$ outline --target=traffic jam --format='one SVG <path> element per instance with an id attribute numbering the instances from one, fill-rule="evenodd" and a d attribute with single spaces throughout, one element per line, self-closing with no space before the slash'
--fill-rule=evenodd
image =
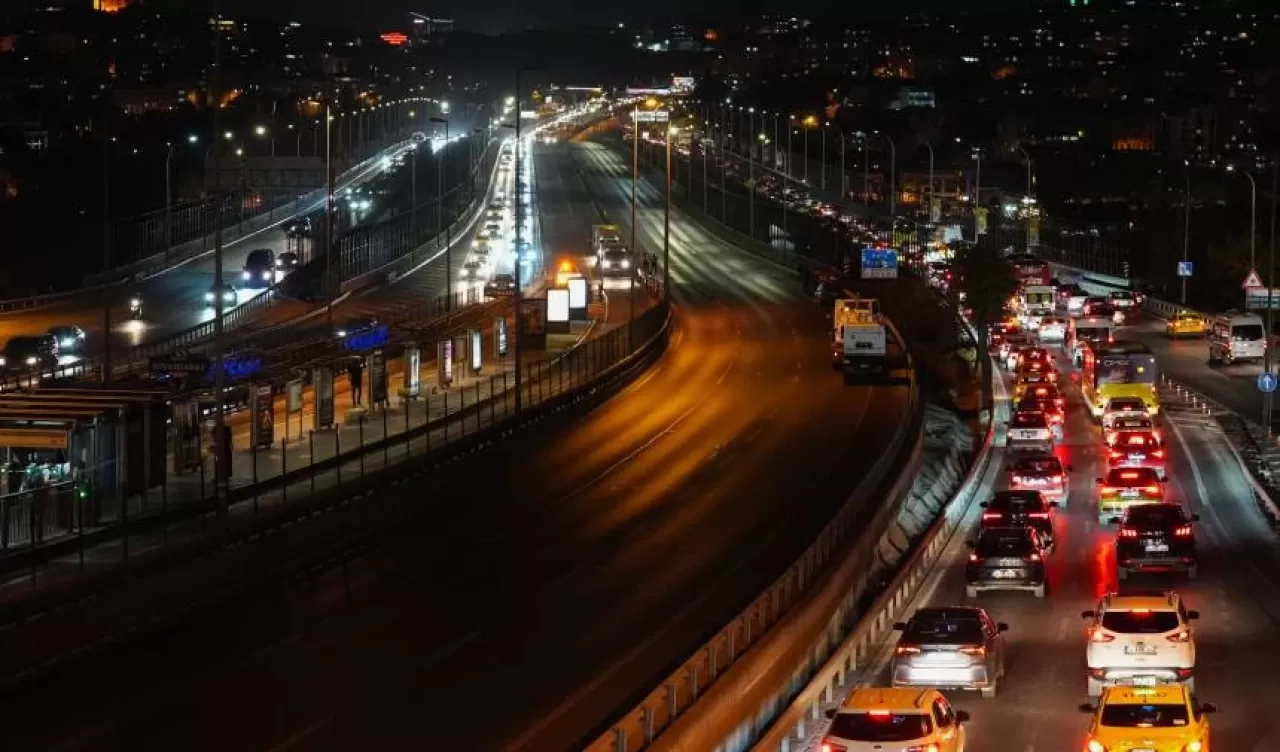
<path id="1" fill-rule="evenodd" d="M 1209 716 L 1216 708 L 1195 698 L 1196 649 L 1194 623 L 1200 616 L 1178 593 L 1179 585 L 1197 577 L 1196 517 L 1166 490 L 1169 456 L 1156 388 L 1157 372 L 1154 356 L 1142 343 L 1124 340 L 1122 327 L 1137 313 L 1142 298 L 1129 292 L 1101 298 L 1053 281 L 1047 264 L 1030 257 L 1012 257 L 1020 285 L 1001 322 L 989 328 L 989 354 L 1006 374 L 1011 407 L 1006 425 L 996 427 L 1005 440 L 1003 477 L 981 505 L 979 521 L 966 542 L 962 602 L 936 603 L 915 610 L 907 621 L 894 624 L 897 635 L 883 688 L 861 687 L 827 714 L 831 721 L 819 748 L 824 752 L 900 749 L 957 752 L 968 744 L 993 749 L 989 740 L 966 739 L 968 713 L 949 704 L 962 693 L 996 698 L 1006 674 L 1006 623 L 999 620 L 990 592 L 1010 591 L 1034 600 L 1051 596 L 1055 582 L 1049 575 L 1067 508 L 1076 516 L 1092 516 L 1113 545 L 1114 561 L 1098 558 L 1106 568 L 1094 607 L 1080 614 L 1081 687 L 1089 700 L 1077 708 L 1088 717 L 1083 744 L 1084 752 L 1201 752 L 1209 749 Z M 1093 447 L 1099 478 L 1077 478 L 1070 458 L 1084 458 L 1081 445 Z M 1085 410 L 1093 423 L 1086 436 L 1066 435 L 1088 425 L 1071 414 Z"/>

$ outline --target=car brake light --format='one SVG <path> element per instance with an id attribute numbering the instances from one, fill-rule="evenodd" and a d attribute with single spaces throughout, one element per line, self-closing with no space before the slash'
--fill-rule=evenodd
<path id="1" fill-rule="evenodd" d="M 1191 537 L 1192 533 L 1191 525 L 1182 525 L 1175 529 L 1175 537 Z"/>
<path id="2" fill-rule="evenodd" d="M 908 646 L 897 646 L 895 649 L 895 655 L 913 655 L 921 652 L 919 648 Z"/>
<path id="3" fill-rule="evenodd" d="M 833 744 L 824 740 L 821 746 L 821 752 L 847 752 L 847 748 L 845 746 Z"/>
<path id="4" fill-rule="evenodd" d="M 1123 528 L 1118 531 L 1118 536 L 1121 538 L 1126 538 L 1133 539 L 1138 537 L 1138 532 L 1136 529 L 1128 528 Z"/>
<path id="5" fill-rule="evenodd" d="M 1030 519 L 1035 519 L 1046 520 L 1050 517 L 1048 512 L 1035 512 L 1029 514 Z"/>
<path id="6" fill-rule="evenodd" d="M 1153 484 L 1144 487 L 1143 491 L 1149 495 L 1159 495 L 1160 491 L 1160 488 L 1158 484 Z"/>
<path id="7" fill-rule="evenodd" d="M 1122 459 L 1125 455 L 1124 453 L 1113 449 L 1110 453 L 1110 459 L 1114 460 L 1118 459 Z"/>
<path id="8" fill-rule="evenodd" d="M 976 562 L 980 561 L 980 557 L 975 553 L 970 553 L 969 558 L 969 562 Z"/>
<path id="9" fill-rule="evenodd" d="M 986 652 L 985 647 L 981 646 L 976 647 L 963 647 L 958 651 L 963 654 L 974 656 L 985 656 Z"/>
<path id="10" fill-rule="evenodd" d="M 1100 494 L 1104 496 L 1117 494 L 1117 489 L 1118 488 L 1106 485 L 1100 486 Z"/>
<path id="11" fill-rule="evenodd" d="M 1087 752 L 1107 752 L 1107 751 L 1104 745 L 1096 740 L 1089 740 L 1087 747 Z M 824 752 L 830 752 L 824 746 Z"/>
<path id="12" fill-rule="evenodd" d="M 890 711 L 886 710 L 878 709 L 869 710 L 867 714 L 871 717 L 880 718 L 886 718 L 890 716 Z"/>
<path id="13" fill-rule="evenodd" d="M 1166 639 L 1171 642 L 1180 643 L 1187 643 L 1191 641 L 1190 633 L 1186 630 L 1180 630 L 1180 631 L 1167 637 Z"/>
<path id="14" fill-rule="evenodd" d="M 992 520 L 998 520 L 1003 518 L 1003 514 L 999 512 L 984 512 L 981 518 L 985 521 Z"/>
<path id="15" fill-rule="evenodd" d="M 1090 635 L 1090 641 L 1097 643 L 1106 643 L 1113 642 L 1115 638 L 1111 635 L 1104 632 L 1099 628 L 1095 628 Z"/>
<path id="16" fill-rule="evenodd" d="M 1154 458 L 1159 459 L 1163 459 L 1165 455 L 1164 450 L 1157 449 L 1151 453 Z"/>
<path id="17" fill-rule="evenodd" d="M 1137 479 L 1139 477 L 1139 473 L 1130 471 L 1131 472 L 1123 472 L 1119 475 L 1122 479 L 1129 480 Z"/>
<path id="18" fill-rule="evenodd" d="M 1040 561 L 1041 559 L 1040 554 L 1032 552 L 1030 555 L 1029 559 L 1034 562 L 1035 561 Z"/>

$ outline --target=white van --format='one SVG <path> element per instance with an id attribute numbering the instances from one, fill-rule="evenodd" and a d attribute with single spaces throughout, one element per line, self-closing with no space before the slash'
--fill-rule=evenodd
<path id="1" fill-rule="evenodd" d="M 1215 364 L 1254 360 L 1259 362 L 1265 357 L 1266 339 L 1262 317 L 1256 314 L 1233 311 L 1228 311 L 1213 318 L 1208 326 L 1209 364 Z"/>

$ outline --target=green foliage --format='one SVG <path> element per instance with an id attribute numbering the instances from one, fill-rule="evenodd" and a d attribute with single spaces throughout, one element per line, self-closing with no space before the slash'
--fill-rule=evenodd
<path id="1" fill-rule="evenodd" d="M 972 310 L 973 323 L 978 330 L 980 339 L 985 340 L 985 327 L 998 321 L 1009 299 L 1018 290 L 1012 268 L 1007 259 L 994 247 L 985 245 L 975 245 L 961 250 L 954 260 L 953 267 L 958 283 L 958 288 L 965 292 L 966 307 Z"/>

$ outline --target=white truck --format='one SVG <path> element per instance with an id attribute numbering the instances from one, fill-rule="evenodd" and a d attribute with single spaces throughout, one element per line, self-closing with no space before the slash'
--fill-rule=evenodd
<path id="1" fill-rule="evenodd" d="M 1054 287 L 1047 285 L 1027 285 L 1022 290 L 1020 312 L 1024 327 L 1033 331 L 1038 329 L 1040 321 L 1045 317 L 1054 314 L 1056 305 Z"/>
<path id="2" fill-rule="evenodd" d="M 606 246 L 613 245 L 619 245 L 622 243 L 621 236 L 621 228 L 616 225 L 602 224 L 592 226 L 592 251 L 598 258 L 602 255 Z"/>
<path id="3" fill-rule="evenodd" d="M 832 353 L 833 367 L 842 371 L 846 385 L 862 380 L 878 381 L 886 377 L 890 371 L 887 355 L 887 335 L 885 323 L 879 311 L 876 299 L 852 298 L 836 300 L 834 304 Z"/>

